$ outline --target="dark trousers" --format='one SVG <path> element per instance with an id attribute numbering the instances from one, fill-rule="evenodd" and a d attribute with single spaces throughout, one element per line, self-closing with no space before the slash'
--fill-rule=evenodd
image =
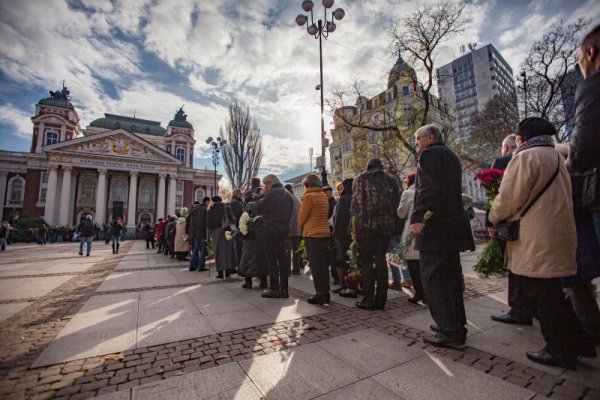
<path id="1" fill-rule="evenodd" d="M 415 291 L 414 297 L 417 299 L 421 299 L 426 302 L 426 298 L 424 294 L 422 284 L 420 270 L 420 260 L 406 260 L 407 265 L 412 280 L 413 288 Z"/>
<path id="2" fill-rule="evenodd" d="M 206 239 L 194 238 L 192 240 L 192 246 L 191 253 L 189 270 L 193 271 L 197 269 L 200 270 L 205 270 L 206 254 Z"/>
<path id="3" fill-rule="evenodd" d="M 290 265 L 290 261 L 289 257 L 286 257 L 286 243 L 287 237 L 274 234 L 265 234 L 263 238 L 263 247 L 267 262 L 268 272 L 270 279 L 270 289 L 276 291 L 283 289 L 288 290 L 288 280 Z"/>
<path id="4" fill-rule="evenodd" d="M 234 248 L 236 256 L 235 271 L 237 272 L 239 269 L 239 265 L 241 261 L 243 252 L 244 240 L 241 235 L 242 234 L 238 234 L 233 238 L 234 244 Z"/>
<path id="5" fill-rule="evenodd" d="M 537 306 L 538 315 L 542 334 L 547 344 L 547 350 L 554 355 L 577 356 L 578 350 L 588 348 L 592 345 L 588 337 L 584 334 L 580 322 L 573 311 L 561 288 L 560 278 L 532 278 L 516 275 L 515 279 L 519 280 L 527 295 Z"/>
<path id="6" fill-rule="evenodd" d="M 329 243 L 329 237 L 319 238 L 305 237 L 305 247 L 307 252 L 309 264 L 312 276 L 316 294 L 316 297 L 321 298 L 329 299 L 329 290 L 330 290 L 328 269 L 329 255 L 328 249 Z"/>
<path id="7" fill-rule="evenodd" d="M 289 236 L 288 240 L 286 252 L 291 259 L 292 263 L 292 271 L 296 272 L 300 271 L 302 261 L 302 257 L 301 253 L 296 252 L 303 237 L 297 236 Z"/>
<path id="8" fill-rule="evenodd" d="M 509 271 L 508 278 L 508 303 L 511 309 L 510 313 L 518 317 L 530 318 L 535 316 L 535 312 L 536 306 L 532 299 L 528 296 L 527 289 L 523 284 L 523 280 L 516 276 L 516 275 Z"/>
<path id="9" fill-rule="evenodd" d="M 155 249 L 155 240 L 153 239 L 146 239 L 146 248 L 149 249 L 150 244 L 152 245 L 152 249 Z"/>
<path id="10" fill-rule="evenodd" d="M 378 236 L 364 235 L 359 238 L 359 259 L 365 294 L 364 299 L 364 303 L 373 305 L 384 306 L 387 300 L 388 280 L 388 269 L 385 255 L 388 248 L 390 236 Z"/>
<path id="11" fill-rule="evenodd" d="M 424 291 L 432 317 L 442 333 L 453 338 L 464 340 L 466 317 L 463 295 L 464 289 L 464 280 L 460 260 L 460 255 L 458 251 L 420 251 L 420 274 Z"/>

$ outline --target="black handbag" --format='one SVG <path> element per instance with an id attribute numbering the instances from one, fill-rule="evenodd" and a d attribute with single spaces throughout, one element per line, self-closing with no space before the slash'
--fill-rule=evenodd
<path id="1" fill-rule="evenodd" d="M 499 240 L 506 241 L 515 241 L 518 239 L 520 226 L 520 221 L 528 211 L 543 194 L 548 188 L 554 180 L 558 174 L 560 165 L 560 155 L 558 155 L 558 164 L 556 169 L 553 175 L 544 187 L 528 205 L 525 209 L 521 214 L 518 220 L 508 221 L 502 221 L 496 225 L 496 236 Z"/>

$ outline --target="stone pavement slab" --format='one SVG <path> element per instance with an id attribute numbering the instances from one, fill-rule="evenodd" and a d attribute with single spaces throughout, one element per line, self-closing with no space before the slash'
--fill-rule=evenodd
<path id="1" fill-rule="evenodd" d="M 346 386 L 315 398 L 321 400 L 362 400 L 366 399 L 389 400 L 402 400 L 404 399 L 373 379 L 371 377 Z"/>
<path id="2" fill-rule="evenodd" d="M 0 300 L 25 299 L 42 297 L 54 289 L 73 278 L 73 275 L 64 275 L 60 276 L 52 276 L 29 278 L 24 278 L 4 279 L 0 280 Z"/>
<path id="3" fill-rule="evenodd" d="M 461 399 L 484 399 L 488 400 L 531 399 L 535 396 L 534 392 L 509 383 L 454 361 L 439 358 L 434 354 L 427 355 L 376 375 L 373 379 L 401 397 L 408 400 L 416 399 L 446 399 L 450 400 Z"/>
<path id="4" fill-rule="evenodd" d="M 31 302 L 23 302 L 19 303 L 0 304 L 0 322 L 5 320 L 9 318 L 15 314 L 19 312 L 31 304 Z"/>
<path id="5" fill-rule="evenodd" d="M 264 396 L 269 400 L 282 399 L 310 399 L 355 382 L 366 377 L 363 373 L 359 372 L 328 352 L 313 344 L 308 344 L 290 351 L 282 351 L 239 362 L 242 367 Z"/>

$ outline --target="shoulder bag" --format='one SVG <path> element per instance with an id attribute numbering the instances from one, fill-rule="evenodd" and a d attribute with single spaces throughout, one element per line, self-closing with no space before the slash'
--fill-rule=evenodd
<path id="1" fill-rule="evenodd" d="M 528 211 L 543 194 L 548 188 L 554 180 L 558 174 L 560 165 L 560 154 L 558 157 L 558 164 L 556 169 L 553 175 L 544 187 L 528 205 L 525 209 L 521 214 L 518 220 L 510 221 L 502 221 L 496 225 L 496 236 L 499 240 L 508 241 L 516 241 L 518 238 L 521 218 L 522 219 Z"/>

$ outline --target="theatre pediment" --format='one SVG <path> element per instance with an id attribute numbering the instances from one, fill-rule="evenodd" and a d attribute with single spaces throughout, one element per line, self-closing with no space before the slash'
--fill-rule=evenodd
<path id="1" fill-rule="evenodd" d="M 92 135 L 51 145 L 43 147 L 47 153 L 60 153 L 81 156 L 101 156 L 113 158 L 120 158 L 133 160 L 169 163 L 179 163 L 178 159 L 150 143 L 124 130 L 116 130 Z"/>

